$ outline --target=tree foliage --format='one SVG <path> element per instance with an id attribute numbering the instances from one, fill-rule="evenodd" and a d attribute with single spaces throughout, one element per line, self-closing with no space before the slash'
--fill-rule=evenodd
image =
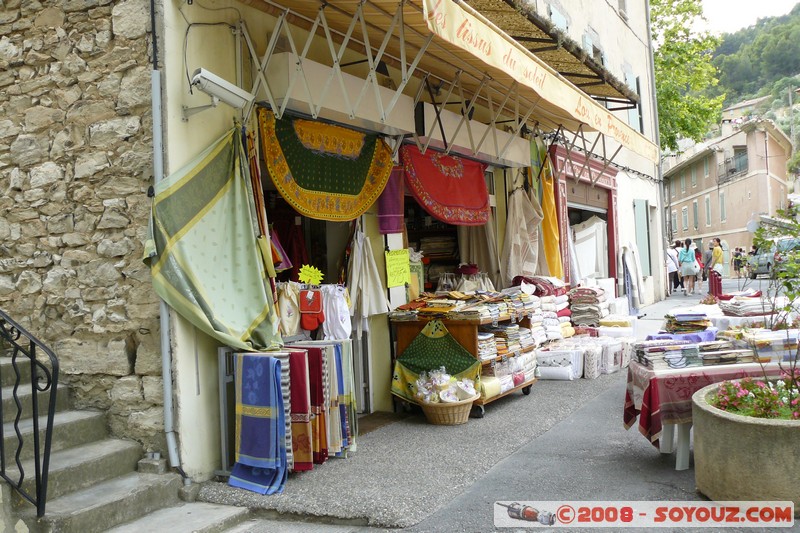
<path id="1" fill-rule="evenodd" d="M 699 142 L 718 120 L 725 95 L 709 96 L 708 89 L 717 84 L 716 69 L 712 63 L 712 54 L 721 41 L 707 32 L 699 32 L 693 29 L 694 23 L 703 15 L 700 0 L 651 0 L 651 28 L 654 44 L 654 61 L 661 145 L 662 149 L 676 150 L 678 138 L 689 138 Z"/>
<path id="2" fill-rule="evenodd" d="M 756 95 L 777 94 L 786 87 L 772 87 L 778 81 L 796 76 L 800 70 L 800 3 L 788 15 L 758 19 L 756 24 L 733 33 L 723 34 L 721 43 L 714 53 L 712 62 L 720 71 L 720 84 L 708 91 L 709 95 L 727 94 L 726 104 L 732 104 Z"/>

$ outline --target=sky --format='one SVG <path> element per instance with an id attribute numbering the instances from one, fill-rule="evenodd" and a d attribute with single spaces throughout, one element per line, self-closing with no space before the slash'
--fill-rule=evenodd
<path id="1" fill-rule="evenodd" d="M 711 33 L 719 34 L 726 32 L 730 33 L 755 24 L 758 18 L 784 15 L 788 13 L 799 0 L 702 0 L 704 15 L 708 22 L 707 28 Z"/>

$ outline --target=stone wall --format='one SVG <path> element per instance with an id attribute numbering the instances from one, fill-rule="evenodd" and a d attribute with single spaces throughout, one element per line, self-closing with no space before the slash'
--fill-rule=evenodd
<path id="1" fill-rule="evenodd" d="M 152 137 L 150 71 L 151 38 L 148 0 L 0 0 L 0 307 L 54 349 L 61 362 L 62 382 L 69 385 L 75 407 L 106 409 L 113 434 L 136 439 L 153 451 L 164 451 L 158 305 L 147 268 L 142 262 L 142 244 L 146 235 L 150 205 L 147 190 L 152 181 Z"/>

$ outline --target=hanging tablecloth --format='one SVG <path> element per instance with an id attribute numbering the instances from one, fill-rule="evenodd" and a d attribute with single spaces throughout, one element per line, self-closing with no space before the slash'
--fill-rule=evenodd
<path id="1" fill-rule="evenodd" d="M 449 224 L 458 225 L 481 225 L 487 222 L 490 210 L 489 198 L 484 175 L 486 165 L 454 156 L 450 156 L 428 149 L 423 155 L 415 145 L 403 145 L 399 151 L 405 171 L 406 185 L 419 204 L 435 218 Z"/>
<path id="2" fill-rule="evenodd" d="M 280 194 L 296 211 L 310 218 L 334 221 L 348 221 L 357 218 L 371 206 L 383 191 L 393 166 L 391 150 L 381 138 L 346 128 L 315 121 L 289 118 L 277 119 L 271 111 L 261 108 L 257 111 L 264 158 L 271 177 Z"/>

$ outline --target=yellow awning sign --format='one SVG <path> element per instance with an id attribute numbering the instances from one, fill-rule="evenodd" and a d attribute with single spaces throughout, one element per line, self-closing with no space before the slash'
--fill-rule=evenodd
<path id="1" fill-rule="evenodd" d="M 543 99 L 542 110 L 551 114 L 555 120 L 562 120 L 567 129 L 576 130 L 576 124 L 583 124 L 587 128 L 607 135 L 626 147 L 654 163 L 658 161 L 659 150 L 656 145 L 589 97 L 582 91 L 570 83 L 542 61 L 511 38 L 491 25 L 481 17 L 462 8 L 452 0 L 422 0 L 424 18 L 428 29 L 443 40 L 469 53 L 490 67 L 501 71 L 522 85 L 532 90 Z"/>

